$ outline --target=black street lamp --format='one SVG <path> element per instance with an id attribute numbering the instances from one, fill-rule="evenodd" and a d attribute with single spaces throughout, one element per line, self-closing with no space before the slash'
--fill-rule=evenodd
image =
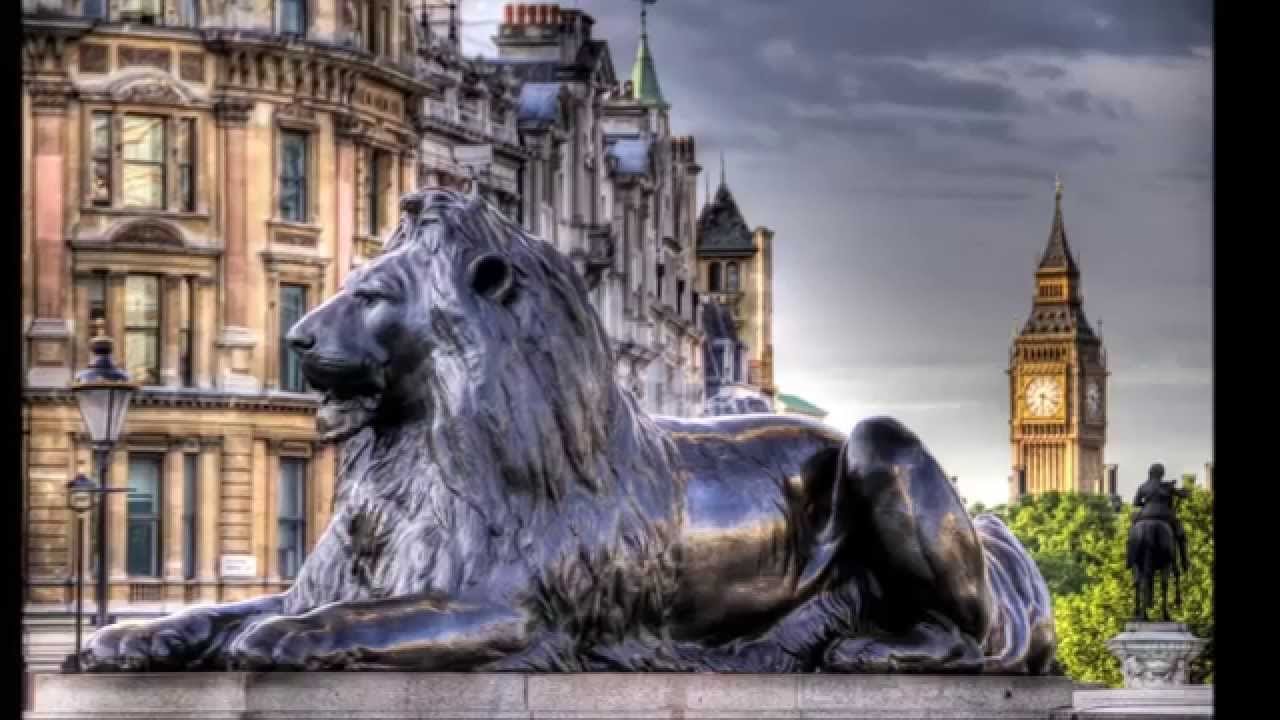
<path id="1" fill-rule="evenodd" d="M 97 493 L 121 492 L 128 488 L 111 489 L 109 485 L 108 468 L 111 450 L 119 440 L 129 407 L 131 397 L 136 388 L 125 371 L 116 366 L 112 358 L 113 340 L 105 334 L 103 319 L 99 318 L 94 323 L 95 335 L 88 344 L 93 355 L 86 369 L 77 374 L 72 387 L 92 444 L 98 476 Z M 98 558 L 97 577 L 97 612 L 96 627 L 101 628 L 108 624 L 108 581 L 107 558 L 108 516 L 105 499 L 100 497 L 98 504 L 97 547 Z"/>
<path id="2" fill-rule="evenodd" d="M 67 484 L 67 507 L 74 512 L 76 525 L 73 568 L 75 583 L 75 652 L 65 660 L 64 671 L 80 672 L 80 657 L 82 645 L 84 522 L 85 516 L 97 502 L 98 489 L 84 474 L 78 474 L 76 478 Z"/>

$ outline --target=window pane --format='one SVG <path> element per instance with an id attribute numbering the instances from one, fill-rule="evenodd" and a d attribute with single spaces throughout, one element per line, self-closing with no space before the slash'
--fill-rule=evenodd
<path id="1" fill-rule="evenodd" d="M 92 153 L 95 158 L 109 158 L 110 154 L 111 117 L 109 113 L 101 112 L 95 112 L 93 116 L 92 137 Z"/>
<path id="2" fill-rule="evenodd" d="M 163 185 L 164 181 L 163 167 L 159 165 L 142 165 L 126 163 L 123 168 L 123 198 L 125 206 L 145 208 L 162 208 L 164 203 Z"/>
<path id="3" fill-rule="evenodd" d="M 156 332 L 151 330 L 126 331 L 125 350 L 126 370 L 134 382 L 150 385 L 158 384 L 158 338 Z"/>
<path id="4" fill-rule="evenodd" d="M 281 459 L 278 494 L 278 514 L 280 519 L 300 519 L 302 515 L 303 465 L 298 459 Z"/>
<path id="5" fill-rule="evenodd" d="M 126 279 L 126 325 L 132 328 L 157 327 L 159 323 L 159 283 L 157 277 L 146 275 L 129 275 Z"/>
<path id="6" fill-rule="evenodd" d="M 83 0 L 82 7 L 84 17 L 94 19 L 106 19 L 107 4 L 107 0 Z"/>
<path id="7" fill-rule="evenodd" d="M 153 521 L 130 518 L 127 533 L 127 574 L 131 576 L 152 576 L 156 574 L 154 566 L 155 554 L 155 527 Z"/>
<path id="8" fill-rule="evenodd" d="M 280 194 L 280 213 L 283 219 L 300 222 L 305 221 L 307 209 L 306 205 L 305 186 L 307 174 L 307 157 L 306 134 L 286 130 L 281 136 L 281 171 Z"/>
<path id="9" fill-rule="evenodd" d="M 160 458 L 146 455 L 130 456 L 128 463 L 128 477 L 127 513 L 126 566 L 127 574 L 149 576 L 158 574 L 157 521 L 156 517 L 160 502 L 159 494 L 161 486 L 160 467 Z"/>
<path id="10" fill-rule="evenodd" d="M 281 23 L 281 32 L 291 34 L 305 34 L 306 23 L 305 10 L 305 2 L 301 0 L 283 0 Z"/>
<path id="11" fill-rule="evenodd" d="M 136 116 L 125 116 L 123 126 L 124 160 L 135 161 L 161 163 L 164 159 L 164 119 L 158 117 Z"/>
<path id="12" fill-rule="evenodd" d="M 279 327 L 280 367 L 280 384 L 282 391 L 301 392 L 305 390 L 305 385 L 301 370 L 300 358 L 289 346 L 286 340 L 287 333 L 306 313 L 306 286 L 284 285 L 281 288 Z"/>
<path id="13" fill-rule="evenodd" d="M 86 292 L 87 292 L 89 320 L 93 320 L 97 318 L 105 318 L 106 312 L 106 277 L 101 274 L 94 274 L 87 279 Z"/>
<path id="14" fill-rule="evenodd" d="M 151 514 L 156 511 L 160 482 L 160 464 L 158 459 L 148 456 L 134 456 L 129 459 L 129 476 L 128 511 L 130 515 L 141 514 Z"/>

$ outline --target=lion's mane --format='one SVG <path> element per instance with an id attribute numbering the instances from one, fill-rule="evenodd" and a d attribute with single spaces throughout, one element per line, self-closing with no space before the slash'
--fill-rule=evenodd
<path id="1" fill-rule="evenodd" d="M 400 272 L 420 290 L 415 312 L 427 313 L 432 350 L 417 385 L 432 409 L 425 421 L 365 429 L 345 443 L 339 464 L 334 519 L 290 593 L 288 608 L 304 611 L 329 602 L 435 591 L 454 597 L 509 595 L 560 626 L 548 629 L 582 641 L 587 631 L 608 636 L 658 622 L 675 584 L 669 549 L 678 533 L 683 480 L 675 471 L 675 446 L 615 381 L 613 353 L 603 326 L 573 265 L 550 245 L 530 235 L 479 198 L 448 191 L 428 191 L 405 196 L 401 218 L 374 272 Z M 487 252 L 505 257 L 515 270 L 515 292 L 507 303 L 464 303 L 460 277 L 468 262 Z"/>

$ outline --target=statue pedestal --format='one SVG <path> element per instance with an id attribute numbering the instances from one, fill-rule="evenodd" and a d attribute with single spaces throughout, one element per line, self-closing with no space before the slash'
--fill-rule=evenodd
<path id="1" fill-rule="evenodd" d="M 1060 713 L 1058 717 L 1076 720 L 1094 720 L 1196 718 L 1213 718 L 1213 685 L 1187 685 L 1187 676 L 1190 663 L 1203 651 L 1206 641 L 1191 634 L 1185 625 L 1178 623 L 1135 622 L 1126 624 L 1125 631 L 1108 642 L 1108 648 L 1119 659 L 1125 679 L 1125 689 L 1098 689 L 1078 690 L 1073 695 L 1073 709 L 1068 713 Z"/>
<path id="2" fill-rule="evenodd" d="M 1056 711 L 1070 706 L 1073 684 L 1065 677 L 876 675 L 629 674 L 339 673 L 166 673 L 162 674 L 37 675 L 35 679 L 34 710 L 26 714 L 27 720 L 84 720 L 129 718 L 133 720 L 318 720 L 401 720 L 435 718 L 531 719 L 608 718 L 620 720 L 775 718 L 863 719 L 868 718 L 936 718 L 1048 720 Z"/>
<path id="3" fill-rule="evenodd" d="M 1125 631 L 1108 642 L 1108 648 L 1120 661 L 1127 689 L 1155 689 L 1186 685 L 1189 664 L 1202 653 L 1207 641 L 1193 636 L 1183 623 L 1132 622 L 1125 625 Z"/>

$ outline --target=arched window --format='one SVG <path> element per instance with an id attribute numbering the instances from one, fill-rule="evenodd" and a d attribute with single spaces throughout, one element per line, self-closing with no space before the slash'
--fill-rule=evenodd
<path id="1" fill-rule="evenodd" d="M 720 263 L 716 262 L 712 262 L 709 268 L 709 290 L 714 293 L 721 291 L 721 270 Z"/>
<path id="2" fill-rule="evenodd" d="M 726 291 L 731 293 L 739 291 L 739 270 L 737 262 L 729 262 L 727 266 L 726 277 Z"/>

